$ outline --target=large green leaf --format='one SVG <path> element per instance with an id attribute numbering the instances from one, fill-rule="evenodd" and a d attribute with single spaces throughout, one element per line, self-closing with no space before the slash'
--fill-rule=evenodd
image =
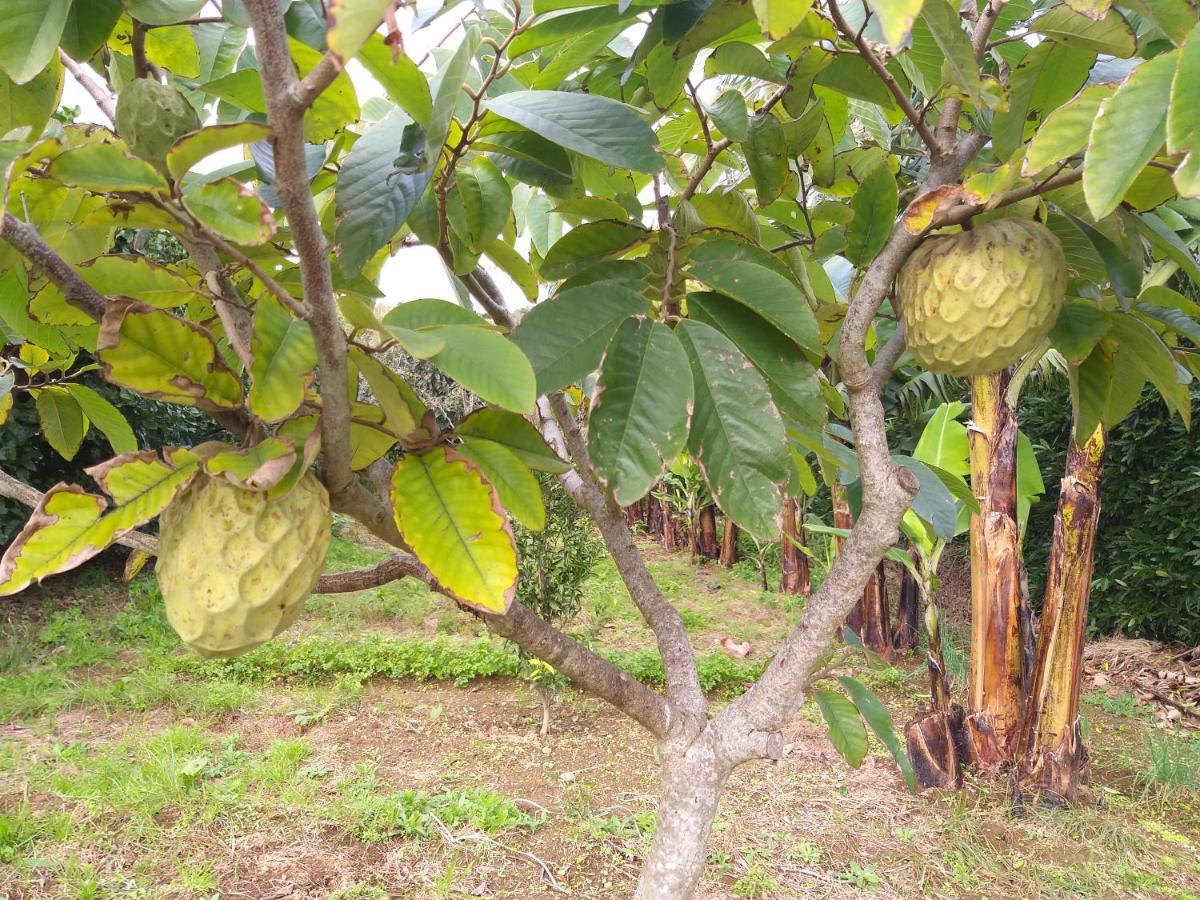
<path id="1" fill-rule="evenodd" d="M 558 474 L 568 471 L 570 467 L 553 451 L 533 425 L 526 419 L 514 413 L 492 408 L 484 407 L 470 414 L 459 423 L 454 431 L 460 436 L 481 438 L 504 447 L 516 456 L 523 464 L 532 469 Z"/>
<path id="2" fill-rule="evenodd" d="M 209 126 L 182 136 L 169 150 L 166 159 L 167 168 L 173 178 L 178 180 L 200 161 L 217 152 L 267 139 L 272 133 L 266 124 L 254 122 L 236 122 Z"/>
<path id="3" fill-rule="evenodd" d="M 867 754 L 868 744 L 866 729 L 855 705 L 837 692 L 827 689 L 822 689 L 814 692 L 813 696 L 828 727 L 829 738 L 837 752 L 854 768 L 858 768 Z"/>
<path id="4" fill-rule="evenodd" d="M 178 23 L 195 16 L 205 4 L 206 0 L 126 0 L 126 8 L 132 17 L 148 25 L 160 26 Z"/>
<path id="5" fill-rule="evenodd" d="M 409 115 L 416 122 L 427 129 L 430 125 L 432 114 L 432 99 L 429 85 L 424 75 L 404 52 L 395 53 L 394 48 L 386 44 L 382 35 L 374 34 L 369 37 L 359 53 L 358 59 L 371 75 L 384 87 L 390 99 Z"/>
<path id="6" fill-rule="evenodd" d="M 185 207 L 197 220 L 223 237 L 237 243 L 249 246 L 263 244 L 275 234 L 275 222 L 273 214 L 257 193 L 231 178 L 223 178 L 219 180 L 191 185 L 185 189 L 182 199 Z"/>
<path id="7" fill-rule="evenodd" d="M 715 329 L 698 321 L 682 320 L 674 330 L 688 355 L 694 390 L 694 406 L 688 447 L 700 464 L 716 503 L 726 515 L 759 539 L 772 539 L 779 534 L 783 484 L 788 481 L 791 465 L 783 425 L 763 378 L 731 341 Z"/>
<path id="8" fill-rule="evenodd" d="M 912 30 L 914 22 L 922 9 L 924 0 L 872 0 L 870 6 L 879 20 L 884 38 L 894 50 L 899 51 Z"/>
<path id="9" fill-rule="evenodd" d="M 0 66 L 15 83 L 24 84 L 30 81 L 46 67 L 54 56 L 65 26 L 71 0 L 6 0 L 3 11 L 4 23 L 0 33 Z"/>
<path id="10" fill-rule="evenodd" d="M 1200 22 L 1192 30 L 1180 51 L 1178 65 L 1173 78 L 1168 112 L 1166 140 L 1169 152 L 1186 154 L 1176 167 L 1174 179 L 1177 190 L 1185 197 L 1200 197 Z"/>
<path id="11" fill-rule="evenodd" d="M 432 103 L 430 123 L 427 129 L 424 154 L 425 166 L 430 168 L 434 167 L 448 136 L 453 115 L 470 71 L 472 56 L 478 44 L 479 34 L 476 28 L 470 27 L 452 55 L 438 70 L 432 86 Z"/>
<path id="12" fill-rule="evenodd" d="M 808 13 L 812 5 L 812 0 L 753 0 L 753 6 L 763 33 L 775 40 L 782 39 L 798 26 Z"/>
<path id="13" fill-rule="evenodd" d="M 139 255 L 108 254 L 83 263 L 78 267 L 79 275 L 98 292 L 105 295 L 123 295 L 159 308 L 182 306 L 196 299 L 198 291 L 177 272 Z"/>
<path id="14" fill-rule="evenodd" d="M 966 409 L 961 402 L 939 404 L 923 430 L 913 451 L 913 458 L 956 475 L 965 476 L 970 474 L 968 429 L 957 418 Z"/>
<path id="15" fill-rule="evenodd" d="M 47 174 L 58 181 L 96 191 L 138 191 L 165 192 L 168 188 L 166 181 L 150 164 L 131 155 L 124 145 L 109 143 L 87 145 L 64 152 L 53 160 L 47 168 Z"/>
<path id="16" fill-rule="evenodd" d="M 467 230 L 462 236 L 472 250 L 480 254 L 500 233 L 508 221 L 512 206 L 512 195 L 510 187 L 498 168 L 484 156 L 472 161 L 469 166 L 461 166 L 455 171 L 456 197 L 461 206 Z"/>
<path id="17" fill-rule="evenodd" d="M 53 449 L 69 462 L 77 453 L 88 428 L 88 423 L 78 403 L 71 393 L 59 385 L 37 390 L 35 403 L 42 434 Z"/>
<path id="18" fill-rule="evenodd" d="M 851 201 L 854 217 L 847 230 L 845 255 L 852 262 L 861 267 L 870 263 L 886 242 L 894 224 L 898 208 L 899 196 L 896 180 L 885 163 L 874 167 L 858 187 Z M 945 0 L 929 0 L 930 4 Z"/>
<path id="19" fill-rule="evenodd" d="M 306 387 L 311 383 L 317 360 L 315 341 L 308 323 L 295 317 L 272 296 L 264 295 L 258 300 L 255 312 L 251 351 L 252 359 L 250 370 L 251 380 L 248 402 L 253 413 L 267 422 L 281 421 L 296 411 L 303 400 Z"/>
<path id="20" fill-rule="evenodd" d="M 1137 41 L 1133 30 L 1121 14 L 1111 9 L 1099 20 L 1064 5 L 1059 5 L 1052 8 L 1032 22 L 1031 30 L 1066 45 L 1123 58 L 1131 57 L 1135 54 Z"/>
<path id="21" fill-rule="evenodd" d="M 456 449 L 459 454 L 474 463 L 497 492 L 502 505 L 515 521 L 532 531 L 541 531 L 546 525 L 546 516 L 540 486 L 537 480 L 516 455 L 502 445 L 481 437 L 467 436 Z"/>
<path id="22" fill-rule="evenodd" d="M 305 113 L 304 122 L 304 138 L 308 143 L 319 144 L 334 137 L 348 125 L 359 119 L 360 109 L 354 87 L 348 74 L 342 71 L 320 94 Z M 293 38 L 289 38 L 289 48 L 300 77 L 305 76 L 322 61 L 324 53 Z"/>
<path id="23" fill-rule="evenodd" d="M 798 350 L 794 342 L 747 307 L 721 294 L 710 292 L 696 292 L 688 295 L 688 315 L 719 330 L 735 344 L 758 369 L 763 376 L 777 406 L 782 412 L 806 426 L 821 428 L 825 419 L 825 408 L 814 369 Z"/>
<path id="24" fill-rule="evenodd" d="M 782 125 L 776 117 L 768 112 L 751 118 L 744 147 L 747 165 L 754 183 L 759 206 L 767 206 L 780 195 L 788 174 L 788 160 Z"/>
<path id="25" fill-rule="evenodd" d="M 1109 323 L 1107 316 L 1095 303 L 1071 298 L 1063 307 L 1050 334 L 1051 345 L 1071 362 L 1076 364 L 1080 363 L 1092 352 L 1092 348 L 1108 333 Z"/>
<path id="26" fill-rule="evenodd" d="M 1092 130 L 1093 123 L 1103 101 L 1114 93 L 1115 87 L 1106 84 L 1088 85 L 1068 102 L 1047 116 L 1031 140 L 1022 164 L 1022 174 L 1034 175 L 1051 166 L 1060 164 L 1085 148 Z"/>
<path id="27" fill-rule="evenodd" d="M 120 454 L 136 452 L 138 448 L 137 440 L 130 425 L 121 412 L 110 402 L 90 387 L 76 383 L 69 383 L 62 386 L 74 398 L 88 421 L 105 435 L 115 453 Z"/>
<path id="28" fill-rule="evenodd" d="M 492 112 L 524 127 L 559 145 L 614 166 L 652 173 L 661 170 L 663 161 L 654 148 L 655 135 L 634 110 L 626 105 L 599 95 L 553 91 L 520 91 L 489 99 L 486 104 Z"/>
<path id="29" fill-rule="evenodd" d="M 1083 191 L 1090 213 L 1098 222 L 1117 207 L 1144 167 L 1161 148 L 1166 134 L 1166 124 L 1171 86 L 1178 54 L 1174 51 L 1144 62 L 1136 68 L 1114 94 L 1103 102 L 1094 123 L 1084 158 L 1083 175 Z"/>
<path id="30" fill-rule="evenodd" d="M 945 66 L 953 83 L 963 89 L 977 107 L 982 106 L 980 76 L 970 39 L 964 29 L 958 7 L 945 0 L 925 0 L 920 14 L 943 55 Z"/>
<path id="31" fill-rule="evenodd" d="M 391 4 L 391 0 L 329 0 L 326 11 L 328 26 L 326 37 L 328 48 L 346 61 L 357 54 L 370 35 L 379 27 L 384 13 Z"/>
<path id="32" fill-rule="evenodd" d="M 1110 311 L 1110 334 L 1119 344 L 1121 353 L 1130 352 L 1137 366 L 1158 391 L 1170 409 L 1178 413 L 1186 426 L 1190 428 L 1191 414 L 1191 401 L 1187 385 L 1182 382 L 1172 355 L 1159 336 L 1146 324 L 1134 316 Z"/>
<path id="33" fill-rule="evenodd" d="M 630 316 L 647 312 L 648 303 L 642 295 L 627 285 L 611 283 L 594 283 L 561 291 L 554 297 L 538 304 L 526 314 L 513 332 L 512 339 L 526 354 L 535 372 L 538 392 L 544 394 L 580 381 L 598 367 L 605 348 L 619 324 Z"/>
<path id="34" fill-rule="evenodd" d="M 121 0 L 81 0 L 72 4 L 61 35 L 61 47 L 66 54 L 76 60 L 90 59 L 105 43 L 120 18 L 123 7 Z"/>
<path id="35" fill-rule="evenodd" d="M 38 75 L 23 85 L 18 85 L 0 72 L 0 137 L 15 129 L 28 127 L 32 135 L 40 134 L 59 104 L 63 86 L 63 67 L 57 58 L 52 58 L 51 63 Z"/>
<path id="36" fill-rule="evenodd" d="M 397 172 L 394 162 L 405 127 L 412 121 L 403 112 L 396 110 L 365 131 L 344 159 L 337 177 L 335 200 L 337 211 L 336 240 L 340 267 L 348 274 L 357 274 L 371 257 L 395 235 L 414 208 L 430 179 L 433 170 L 409 174 Z"/>
<path id="37" fill-rule="evenodd" d="M 627 250 L 649 238 L 650 232 L 639 225 L 621 221 L 603 220 L 578 225 L 552 245 L 539 270 L 544 279 L 554 280 L 563 279 L 580 272 L 604 258 Z"/>
<path id="38" fill-rule="evenodd" d="M 199 459 L 188 451 L 177 450 L 165 462 L 152 452 L 126 454 L 86 470 L 116 504 L 110 509 L 105 497 L 87 494 L 77 486 L 58 484 L 43 495 L 27 524 L 9 546 L 0 562 L 0 597 L 17 593 L 35 581 L 75 567 L 90 559 L 128 532 L 157 515 L 190 483 L 198 468 Z"/>
<path id="39" fill-rule="evenodd" d="M 747 260 L 708 260 L 693 264 L 688 271 L 689 276 L 743 304 L 765 319 L 802 347 L 822 353 L 816 321 L 803 293 L 794 282 L 775 271 Z"/>
<path id="40" fill-rule="evenodd" d="M 627 318 L 619 325 L 605 352 L 588 422 L 589 453 L 596 473 L 609 489 L 617 503 L 626 507 L 644 496 L 669 464 L 685 447 L 688 431 L 688 409 L 692 401 L 692 382 L 681 374 L 687 372 L 688 360 L 673 331 L 661 322 L 643 318 Z"/>
<path id="41" fill-rule="evenodd" d="M 1029 51 L 1013 71 L 1010 80 L 1010 97 L 1008 109 L 997 111 L 993 119 L 992 136 L 996 156 L 1001 159 L 1009 159 L 1024 140 L 1027 128 L 1075 94 L 1084 84 L 1095 59 L 1094 53 L 1053 41 L 1045 41 Z"/>
<path id="42" fill-rule="evenodd" d="M 884 745 L 897 763 L 910 790 L 916 791 L 916 779 L 904 746 L 895 733 L 890 712 L 876 694 L 860 681 L 850 676 L 839 676 L 838 681 L 848 693 L 851 700 L 863 719 Z"/>
<path id="43" fill-rule="evenodd" d="M 105 377 L 110 381 L 152 398 L 214 411 L 233 409 L 240 405 L 242 398 L 241 385 L 236 375 L 226 366 L 216 345 L 207 331 L 195 324 L 144 304 L 118 297 L 110 299 L 102 321 L 96 347 Z"/>
<path id="44" fill-rule="evenodd" d="M 391 482 L 391 498 L 397 526 L 420 560 L 456 600 L 492 613 L 505 613 L 515 597 L 517 577 L 516 549 L 511 530 L 495 492 L 475 465 L 444 445 L 422 453 L 409 453 L 396 465 Z"/>
<path id="45" fill-rule="evenodd" d="M 493 330 L 470 325 L 447 325 L 434 328 L 429 332 L 444 341 L 445 347 L 431 357 L 432 364 L 485 401 L 516 412 L 528 413 L 533 411 L 538 391 L 534 373 L 527 358 L 518 346 Z"/>

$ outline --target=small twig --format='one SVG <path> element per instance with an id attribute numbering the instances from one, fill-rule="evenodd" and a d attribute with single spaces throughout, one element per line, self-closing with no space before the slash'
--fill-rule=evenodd
<path id="1" fill-rule="evenodd" d="M 134 78 L 146 78 L 149 72 L 145 51 L 145 39 L 147 27 L 144 23 L 134 20 L 131 41 L 131 47 L 133 62 Z"/>
<path id="2" fill-rule="evenodd" d="M 60 50 L 59 55 L 64 66 L 81 86 L 92 98 L 111 123 L 115 124 L 115 99 L 112 93 L 92 79 L 85 67 L 67 55 L 64 51 Z"/>

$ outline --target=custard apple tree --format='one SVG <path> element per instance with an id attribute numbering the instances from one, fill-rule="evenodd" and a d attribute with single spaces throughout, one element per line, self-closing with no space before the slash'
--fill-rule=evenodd
<path id="1" fill-rule="evenodd" d="M 830 643 L 910 510 L 948 539 L 961 475 L 892 457 L 879 392 L 906 351 L 895 278 L 925 240 L 1008 218 L 1040 221 L 1062 247 L 1067 300 L 1047 339 L 1073 366 L 1079 408 L 1112 418 L 1139 376 L 1173 397 L 1198 370 L 1196 310 L 1169 287 L 1173 277 L 1195 277 L 1200 195 L 1200 31 L 1190 2 L 868 0 L 864 2 L 544 0 L 401 6 L 388 0 L 242 0 L 211 16 L 201 0 L 127 0 L 94 10 L 81 0 L 14 0 L 0 40 L 0 312 L 7 340 L 0 396 L 31 395 L 64 453 L 92 426 L 111 436 L 116 457 L 92 473 L 101 493 L 62 483 L 44 492 L 0 478 L 4 491 L 36 505 L 31 520 L 0 561 L 0 594 L 78 565 L 116 540 L 165 554 L 206 522 L 191 506 L 209 494 L 253 518 L 310 494 L 303 530 L 259 539 L 285 614 L 258 623 L 237 588 L 178 595 L 183 607 L 238 619 L 203 623 L 197 634 L 235 634 L 233 650 L 274 635 L 318 576 L 291 556 L 321 552 L 329 507 L 355 518 L 396 552 L 372 569 L 320 577 L 316 590 L 352 590 L 412 576 L 646 727 L 660 742 L 663 765 L 659 820 L 637 895 L 679 899 L 696 890 L 721 789 L 733 768 L 783 753 L 783 730 L 830 659 Z M 617 506 L 644 497 L 680 453 L 692 457 L 719 509 L 758 540 L 777 538 L 784 502 L 824 480 L 848 484 L 859 508 L 842 550 L 758 683 L 714 716 L 679 614 L 654 582 Z M 644 685 L 519 602 L 512 520 L 533 528 L 545 519 L 537 473 L 554 474 L 594 522 L 663 658 L 665 692 Z M 193 448 L 135 448 L 110 411 L 82 398 L 75 375 L 90 368 L 121 389 L 207 412 L 232 440 Z M 890 723 L 861 692 L 831 689 L 819 694 L 836 745 L 857 765 L 870 727 L 900 756 Z M 485 404 L 459 421 L 441 424 L 386 358 L 395 351 L 428 363 Z M 175 235 L 189 256 L 163 267 L 112 253 L 115 231 L 131 228 Z M 417 244 L 432 250 L 447 276 L 439 296 L 387 304 Z M 53 118 L 66 80 L 92 95 L 98 121 L 65 125 Z M 163 512 L 187 532 L 156 543 L 137 528 Z M 1005 316 L 1012 292 L 983 292 L 973 316 Z"/>

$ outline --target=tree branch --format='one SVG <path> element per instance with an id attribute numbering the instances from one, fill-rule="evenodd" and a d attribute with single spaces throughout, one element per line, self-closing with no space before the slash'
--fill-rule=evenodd
<path id="1" fill-rule="evenodd" d="M 986 211 L 997 209 L 1035 197 L 1082 180 L 1082 166 L 1071 169 L 1062 171 L 1040 181 L 1010 191 L 990 203 L 983 203 L 957 206 L 936 217 L 927 230 L 954 225 L 960 225 L 974 216 Z"/>
<path id="2" fill-rule="evenodd" d="M 325 482 L 332 497 L 349 490 L 355 480 L 351 468 L 349 386 L 346 342 L 333 292 L 327 244 L 313 202 L 304 155 L 303 117 L 304 101 L 288 47 L 287 36 L 277 0 L 246 0 L 246 8 L 252 22 L 274 152 L 276 184 L 296 248 L 308 317 L 318 349 L 322 404 L 321 427 Z"/>
<path id="3" fill-rule="evenodd" d="M 897 362 L 906 349 L 906 339 L 904 321 L 900 320 L 895 331 L 884 346 L 876 353 L 875 360 L 872 366 L 872 380 L 874 389 L 878 392 L 882 390 Z"/>
<path id="4" fill-rule="evenodd" d="M 82 279 L 76 270 L 45 243 L 34 227 L 5 212 L 0 229 L 0 236 L 33 264 L 42 268 L 49 279 L 59 287 L 68 303 L 99 321 L 103 316 L 107 305 L 106 299 Z"/>
<path id="5" fill-rule="evenodd" d="M 864 37 L 850 28 L 841 12 L 836 0 L 828 0 L 828 10 L 833 21 L 839 32 L 856 46 L 861 56 L 893 96 L 901 110 L 913 125 L 921 139 L 935 158 L 943 153 L 942 146 L 919 112 L 914 108 L 908 95 L 901 87 L 872 49 Z"/>
<path id="6" fill-rule="evenodd" d="M 115 124 L 115 99 L 111 92 L 91 78 L 85 67 L 67 55 L 64 51 L 60 50 L 59 55 L 64 66 L 81 86 L 91 97 L 110 122 Z"/>
<path id="7" fill-rule="evenodd" d="M 298 105 L 301 110 L 307 109 L 344 69 L 344 63 L 337 55 L 330 51 L 325 53 L 320 62 L 301 79 L 296 86 L 294 102 Z"/>

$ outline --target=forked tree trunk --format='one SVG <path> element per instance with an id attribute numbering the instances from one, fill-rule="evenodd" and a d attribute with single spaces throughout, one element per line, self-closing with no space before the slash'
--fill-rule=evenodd
<path id="1" fill-rule="evenodd" d="M 1024 660 L 1022 623 L 1027 614 L 1022 583 L 1016 496 L 1017 415 L 1006 396 L 1010 378 L 1007 371 L 972 378 L 972 426 L 970 430 L 971 488 L 980 505 L 980 514 L 972 514 L 970 525 L 970 563 L 972 607 L 970 669 L 967 700 L 968 722 L 979 764 L 988 769 L 1008 763 L 1016 753 L 1023 709 Z"/>
<path id="2" fill-rule="evenodd" d="M 719 564 L 726 568 L 731 568 L 738 560 L 738 549 L 737 545 L 738 529 L 735 523 L 726 516 L 724 522 L 722 540 L 719 560 Z"/>
<path id="3" fill-rule="evenodd" d="M 1022 753 L 1019 782 L 1022 789 L 1052 802 L 1085 802 L 1092 798 L 1088 789 L 1088 754 L 1082 740 L 1079 718 L 1082 657 L 1100 508 L 1099 489 L 1105 450 L 1105 433 L 1099 425 L 1082 447 L 1071 441 L 1055 519 L 1035 661 L 1020 739 Z"/>
<path id="4" fill-rule="evenodd" d="M 782 511 L 781 568 L 780 592 L 807 595 L 811 592 L 811 582 L 808 558 L 799 548 L 796 542 L 804 544 L 804 531 L 803 524 L 797 522 L 797 501 L 790 498 L 784 501 Z"/>
<path id="5" fill-rule="evenodd" d="M 867 647 L 888 659 L 892 658 L 893 651 L 887 597 L 884 585 L 882 563 L 868 581 L 862 596 L 845 620 L 845 625 L 851 629 Z M 844 488 L 836 482 L 832 487 L 834 527 L 849 529 L 853 524 L 853 518 L 846 497 Z M 835 537 L 835 546 L 841 548 L 841 539 Z"/>
<path id="6" fill-rule="evenodd" d="M 716 510 L 714 506 L 710 505 L 705 507 L 700 511 L 698 519 L 698 534 L 696 540 L 697 549 L 700 556 L 707 559 L 717 559 L 720 554 L 720 548 L 717 537 Z"/>
<path id="7" fill-rule="evenodd" d="M 915 575 L 906 567 L 901 567 L 900 572 L 899 594 L 897 608 L 897 620 L 893 635 L 893 646 L 898 651 L 906 651 L 914 649 L 917 644 L 917 633 L 919 617 L 919 588 Z"/>

